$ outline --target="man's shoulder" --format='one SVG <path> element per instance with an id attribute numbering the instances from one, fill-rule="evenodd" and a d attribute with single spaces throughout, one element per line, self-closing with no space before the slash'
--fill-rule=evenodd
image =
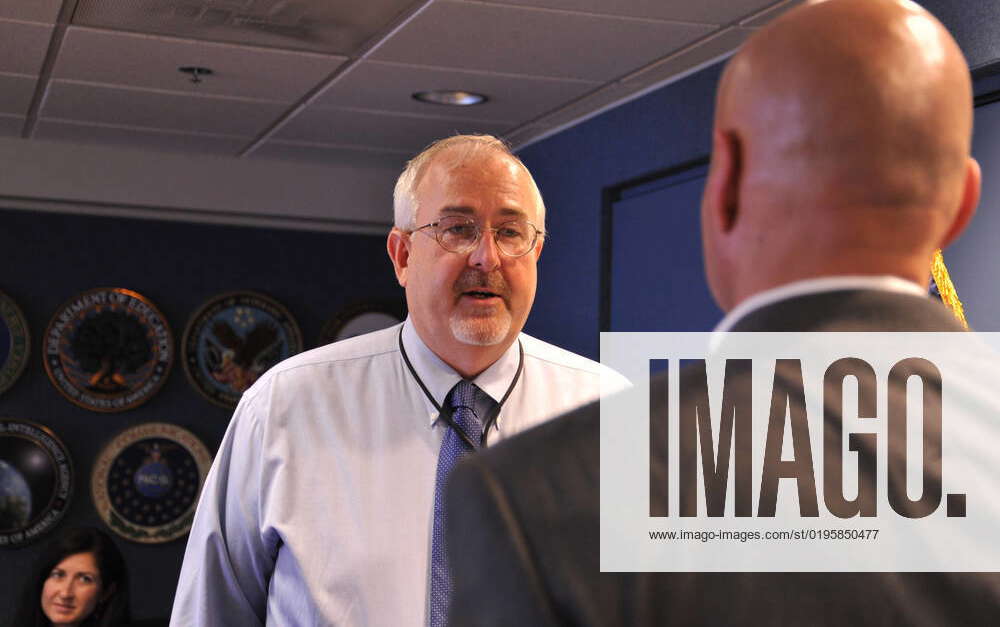
<path id="1" fill-rule="evenodd" d="M 601 364 L 583 356 L 531 336 L 522 332 L 519 336 L 526 356 L 552 364 L 556 366 L 575 369 L 595 373 L 600 373 Z"/>
<path id="2" fill-rule="evenodd" d="M 616 371 L 596 361 L 525 334 L 521 333 L 519 337 L 523 346 L 526 360 L 532 360 L 545 367 L 563 370 L 569 373 L 576 373 L 585 376 L 599 377 L 605 375 L 612 384 L 612 389 L 616 390 L 628 386 L 627 380 Z"/>
<path id="3" fill-rule="evenodd" d="M 778 331 L 801 332 L 824 331 L 962 331 L 963 329 L 951 313 L 942 303 L 927 296 L 880 289 L 845 288 L 804 294 L 778 300 L 748 312 L 733 324 L 732 331 Z"/>
<path id="4" fill-rule="evenodd" d="M 346 339 L 302 352 L 280 362 L 268 370 L 250 389 L 247 393 L 272 384 L 278 377 L 283 379 L 307 376 L 318 367 L 327 367 L 353 363 L 398 353 L 398 337 L 401 324 L 391 327 Z"/>
<path id="5" fill-rule="evenodd" d="M 402 323 L 391 327 L 356 336 L 312 349 L 299 354 L 285 360 L 274 367 L 277 372 L 290 370 L 303 366 L 341 362 L 372 357 L 389 353 L 398 352 L 398 335 Z"/>

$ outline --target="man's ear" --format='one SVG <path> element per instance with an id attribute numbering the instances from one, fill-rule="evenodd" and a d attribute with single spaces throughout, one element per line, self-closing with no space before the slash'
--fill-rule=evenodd
<path id="1" fill-rule="evenodd" d="M 536 262 L 540 257 L 544 244 L 545 238 L 541 237 L 536 245 L 535 249 L 532 254 L 533 254 Z"/>
<path id="2" fill-rule="evenodd" d="M 967 159 L 963 193 L 958 210 L 939 247 L 943 250 L 962 233 L 972 219 L 979 201 L 981 188 L 981 170 L 977 161 L 971 157 Z"/>
<path id="3" fill-rule="evenodd" d="M 727 233 L 733 229 L 739 217 L 739 187 L 742 170 L 742 148 L 738 137 L 733 133 L 715 129 L 713 133 L 713 142 L 710 171 L 707 178 L 703 201 L 707 219 L 711 221 L 710 226 L 721 233 Z"/>
<path id="4" fill-rule="evenodd" d="M 394 226 L 387 237 L 387 252 L 393 264 L 399 285 L 405 288 L 407 281 L 408 260 L 410 249 L 410 240 L 409 235 Z"/>

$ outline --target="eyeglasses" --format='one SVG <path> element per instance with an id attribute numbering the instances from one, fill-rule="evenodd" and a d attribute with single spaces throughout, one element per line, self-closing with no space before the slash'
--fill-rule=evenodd
<path id="1" fill-rule="evenodd" d="M 503 223 L 496 227 L 481 227 L 474 219 L 462 216 L 446 216 L 434 222 L 415 228 L 412 232 L 433 229 L 435 239 L 441 247 L 450 252 L 462 254 L 472 251 L 479 243 L 484 230 L 491 231 L 498 249 L 507 257 L 521 257 L 533 250 L 540 236 L 545 236 L 544 232 L 540 231 L 532 224 L 524 220 L 515 220 Z"/>

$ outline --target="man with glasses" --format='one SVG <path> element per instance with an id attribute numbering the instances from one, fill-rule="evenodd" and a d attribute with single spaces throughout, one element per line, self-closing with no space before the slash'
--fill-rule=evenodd
<path id="1" fill-rule="evenodd" d="M 302 353 L 274 367 L 243 395 L 205 485 L 186 550 L 171 625 L 444 625 L 452 585 L 445 560 L 443 490 L 452 466 L 463 456 L 599 397 L 602 366 L 520 333 L 536 293 L 536 265 L 545 239 L 545 207 L 530 173 L 499 139 L 487 136 L 456 136 L 437 142 L 410 161 L 397 182 L 394 197 L 395 223 L 386 243 L 400 285 L 405 288 L 410 317 L 401 325 Z M 609 390 L 626 384 L 620 376 L 605 370 Z"/>

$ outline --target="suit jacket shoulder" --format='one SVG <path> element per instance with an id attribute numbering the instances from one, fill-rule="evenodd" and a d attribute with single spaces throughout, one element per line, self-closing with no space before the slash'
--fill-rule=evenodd
<path id="1" fill-rule="evenodd" d="M 892 332 L 905 331 L 964 331 L 963 327 L 943 304 L 930 298 L 911 294 L 870 289 L 855 289 L 815 293 L 782 300 L 752 311 L 736 322 L 731 331 L 771 331 L 794 332 L 849 331 L 865 332 L 880 331 Z"/>
<path id="2" fill-rule="evenodd" d="M 726 625 L 845 624 L 888 625 L 991 624 L 1000 603 L 1000 574 L 956 573 L 599 573 L 600 411 L 596 402 L 469 458 L 453 475 L 449 498 L 449 548 L 456 585 L 452 617 L 455 626 L 574 625 L 601 627 L 673 624 L 688 625 Z M 755 310 L 738 322 L 733 331 L 963 331 L 946 307 L 926 297 L 869 290 L 845 290 L 792 298 Z M 654 392 L 667 384 L 665 378 L 651 382 Z M 653 473 L 663 460 L 653 459 Z"/>

